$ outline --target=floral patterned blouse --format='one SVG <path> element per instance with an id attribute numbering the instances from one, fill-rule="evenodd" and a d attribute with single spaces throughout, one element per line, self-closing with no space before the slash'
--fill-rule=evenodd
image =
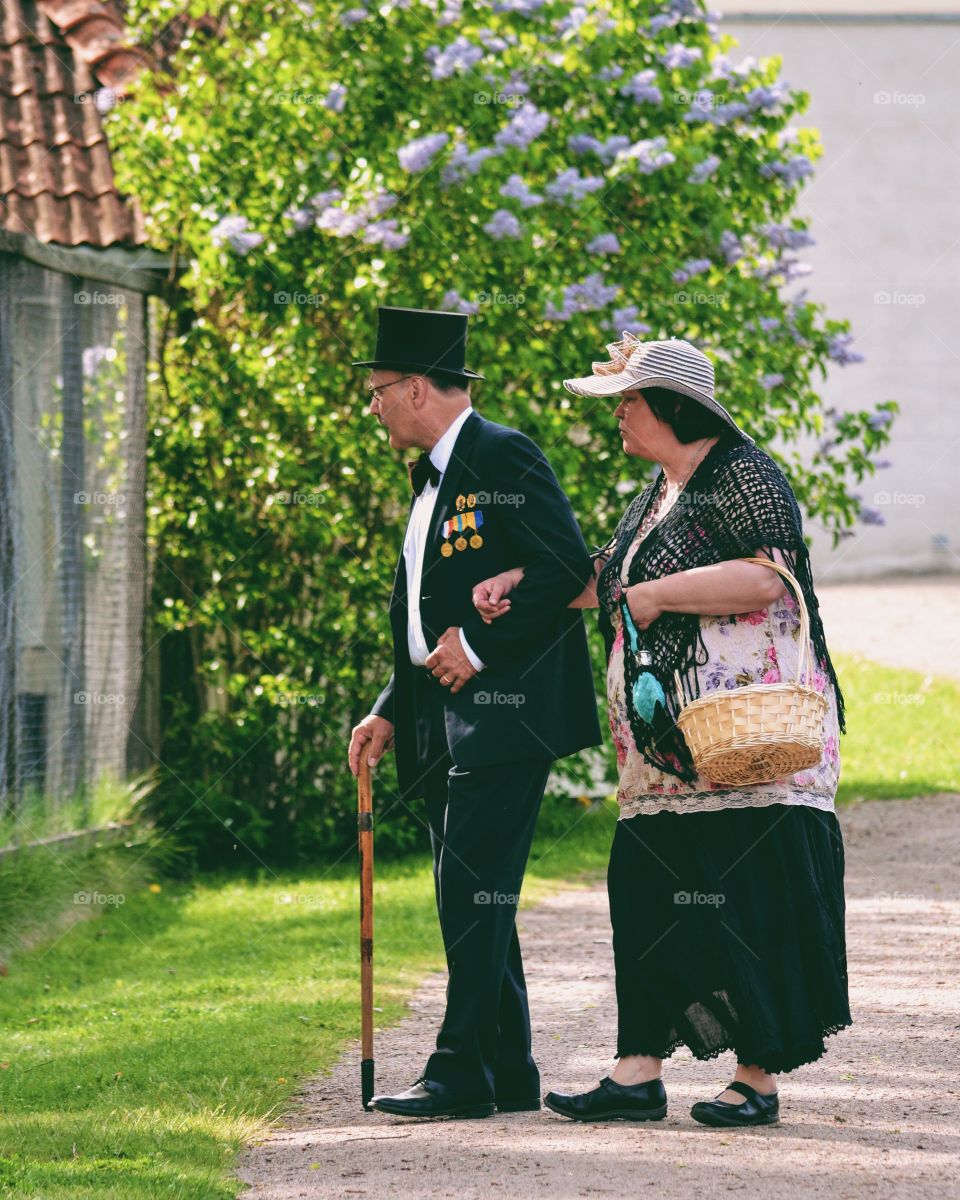
<path id="1" fill-rule="evenodd" d="M 814 669 L 813 685 L 827 697 L 822 758 L 817 766 L 773 782 L 729 788 L 701 777 L 689 784 L 649 764 L 638 750 L 628 720 L 624 680 L 624 638 L 620 611 L 613 615 L 615 638 L 607 669 L 608 714 L 618 760 L 620 819 L 663 811 L 688 812 L 778 804 L 803 804 L 833 812 L 839 776 L 839 730 L 835 692 L 821 661 Z M 707 664 L 696 668 L 700 693 L 761 682 L 772 683 L 795 679 L 799 642 L 799 615 L 797 602 L 790 589 L 772 605 L 752 612 L 728 616 L 700 617 L 702 639 L 709 656 Z M 628 567 L 639 541 L 624 560 L 620 578 L 626 584 Z"/>

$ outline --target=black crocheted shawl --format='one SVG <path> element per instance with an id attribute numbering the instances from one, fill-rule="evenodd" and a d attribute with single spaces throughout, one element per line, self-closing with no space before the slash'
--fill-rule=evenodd
<path id="1" fill-rule="evenodd" d="M 843 698 L 827 648 L 797 501 L 784 473 L 766 452 L 733 432 L 721 436 L 699 464 L 669 511 L 644 538 L 630 563 L 627 586 L 697 567 L 778 550 L 800 585 L 808 608 L 815 659 L 835 688 L 840 730 L 845 731 Z M 687 700 L 700 694 L 696 670 L 709 662 L 698 615 L 665 611 L 645 630 L 638 630 L 638 648 L 652 652 L 652 666 L 640 667 L 628 644 L 624 648 L 625 692 L 630 725 L 638 748 L 650 764 L 691 784 L 697 777 L 690 752 L 675 722 L 678 708 L 674 670 L 679 671 Z M 609 543 L 595 553 L 610 556 L 598 578 L 599 622 L 609 661 L 614 639 L 613 613 L 626 604 L 620 580 L 623 563 L 641 523 L 666 486 L 663 471 L 629 505 Z M 636 713 L 632 695 L 634 681 L 642 670 L 652 670 L 665 692 L 668 711 L 658 704 L 651 724 Z"/>

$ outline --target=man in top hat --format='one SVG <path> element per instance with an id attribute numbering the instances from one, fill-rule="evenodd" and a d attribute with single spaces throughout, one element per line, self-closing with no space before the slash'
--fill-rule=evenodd
<path id="1" fill-rule="evenodd" d="M 362 754 L 373 764 L 393 744 L 402 795 L 424 797 L 430 826 L 436 898 L 448 966 L 447 1006 L 435 1047 L 419 1080 L 402 1094 L 372 1098 L 375 1109 L 400 1115 L 477 1117 L 540 1108 L 540 1076 L 531 1051 L 530 1017 L 515 919 L 519 894 L 543 792 L 553 760 L 601 742 L 593 677 L 581 612 L 567 608 L 592 574 L 591 560 L 569 503 L 541 450 L 523 433 L 485 420 L 471 407 L 470 381 L 484 377 L 465 366 L 467 317 L 460 313 L 381 307 L 375 357 L 352 365 L 369 368 L 370 407 L 395 449 L 422 451 L 410 468 L 413 497 L 389 608 L 394 648 L 394 672 L 371 711 L 353 730 L 348 759 L 356 775 Z M 487 624 L 471 603 L 474 585 L 520 563 L 525 569 L 523 581 L 512 591 L 510 617 Z"/>

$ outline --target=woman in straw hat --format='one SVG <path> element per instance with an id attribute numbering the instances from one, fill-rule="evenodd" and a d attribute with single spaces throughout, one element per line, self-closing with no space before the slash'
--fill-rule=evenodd
<path id="1" fill-rule="evenodd" d="M 618 1011 L 616 1067 L 590 1092 L 547 1095 L 548 1107 L 571 1118 L 657 1120 L 667 1114 L 661 1062 L 683 1043 L 701 1060 L 732 1049 L 738 1058 L 735 1077 L 719 1097 L 694 1104 L 691 1115 L 705 1125 L 766 1125 L 779 1120 L 777 1076 L 823 1056 L 825 1036 L 849 1025 L 843 890 L 844 852 L 834 806 L 839 773 L 838 734 L 844 728 L 843 701 L 824 638 L 797 501 L 784 474 L 714 397 L 713 364 L 700 350 L 683 340 L 640 342 L 626 333 L 589 377 L 563 381 L 574 395 L 613 398 L 624 453 L 659 463 L 660 473 L 629 504 L 609 542 L 596 553 L 596 575 L 574 605 L 597 608 L 606 648 L 609 719 L 618 758 L 620 811 L 608 872 Z M 810 616 L 814 685 L 827 699 L 820 764 L 770 783 L 726 787 L 699 775 L 679 728 L 675 673 L 679 672 L 687 701 L 713 690 L 791 678 L 800 653 L 798 604 L 777 572 L 739 559 L 764 556 L 788 568 L 799 582 Z M 473 603 L 488 622 L 510 614 L 509 592 L 523 583 L 520 568 L 477 585 Z"/>

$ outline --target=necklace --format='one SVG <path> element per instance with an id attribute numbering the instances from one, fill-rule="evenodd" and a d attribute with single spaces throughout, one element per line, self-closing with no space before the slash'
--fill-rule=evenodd
<path id="1" fill-rule="evenodd" d="M 703 447 L 710 438 L 705 438 L 700 442 L 691 459 L 685 474 L 676 487 L 674 498 L 669 507 L 664 508 L 664 501 L 666 497 L 666 489 L 645 517 L 639 528 L 634 545 L 638 545 L 657 522 L 658 518 L 665 517 L 672 507 L 704 455 L 700 455 Z"/>

